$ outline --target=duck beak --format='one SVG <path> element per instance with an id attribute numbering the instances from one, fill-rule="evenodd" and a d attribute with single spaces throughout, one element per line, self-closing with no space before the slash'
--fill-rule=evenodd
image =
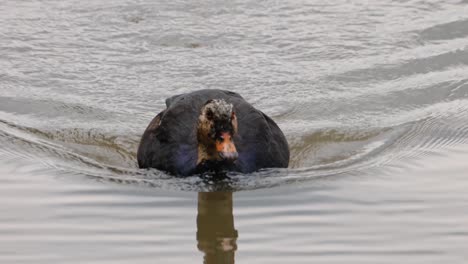
<path id="1" fill-rule="evenodd" d="M 235 146 L 232 140 L 231 134 L 227 132 L 223 132 L 222 134 L 221 132 L 221 139 L 216 141 L 216 149 L 219 154 L 220 158 L 224 160 L 233 161 L 237 159 L 238 158 L 238 154 Z"/>

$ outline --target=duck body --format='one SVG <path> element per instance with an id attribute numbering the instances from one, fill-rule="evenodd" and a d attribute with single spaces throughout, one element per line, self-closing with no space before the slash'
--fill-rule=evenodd
<path id="1" fill-rule="evenodd" d="M 143 134 L 137 153 L 137 159 L 140 168 L 155 168 L 175 175 L 184 176 L 206 172 L 215 167 L 220 167 L 224 170 L 248 173 L 264 168 L 286 168 L 289 163 L 289 149 L 287 141 L 283 133 L 274 121 L 262 112 L 256 109 L 242 98 L 239 94 L 228 91 L 207 89 L 174 96 L 166 100 L 166 109 L 153 118 Z M 225 163 L 215 160 L 201 160 L 200 155 L 200 137 L 197 130 L 201 110 L 206 103 L 213 99 L 222 100 L 231 105 L 237 119 L 236 128 L 236 133 L 232 133 L 232 140 L 236 151 L 235 160 L 231 163 Z"/>

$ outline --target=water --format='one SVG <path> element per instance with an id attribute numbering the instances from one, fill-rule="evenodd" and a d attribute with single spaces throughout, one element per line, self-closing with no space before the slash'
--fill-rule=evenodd
<path id="1" fill-rule="evenodd" d="M 0 1 L 0 224 L 0 263 L 219 263 L 443 263 L 464 263 L 468 257 L 468 191 L 467 164 L 468 148 L 468 1 L 379 1 L 369 2 L 337 1 L 327 4 L 322 1 L 232 1 L 227 3 L 216 1 Z M 203 88 L 221 88 L 237 92 L 276 121 L 287 136 L 291 150 L 290 168 L 260 171 L 249 175 L 234 175 L 220 183 L 197 177 L 175 178 L 155 170 L 139 170 L 136 165 L 136 150 L 141 134 L 154 115 L 164 109 L 164 99 L 170 96 Z"/>

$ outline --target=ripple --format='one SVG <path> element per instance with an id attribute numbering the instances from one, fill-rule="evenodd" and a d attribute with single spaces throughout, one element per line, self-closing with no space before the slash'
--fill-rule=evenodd
<path id="1" fill-rule="evenodd" d="M 188 190 L 222 190 L 226 188 L 233 190 L 240 190 L 266 188 L 280 185 L 287 182 L 310 179 L 318 176 L 331 175 L 351 169 L 350 165 L 363 160 L 367 156 L 381 148 L 386 143 L 380 142 L 385 136 L 379 134 L 391 133 L 385 130 L 368 133 L 346 134 L 340 134 L 335 131 L 323 132 L 305 138 L 306 144 L 297 142 L 297 147 L 292 146 L 293 159 L 292 164 L 300 169 L 279 170 L 273 169 L 247 175 L 232 174 L 224 183 L 194 176 L 183 179 L 172 177 L 156 170 L 136 170 L 135 152 L 127 150 L 128 146 L 120 145 L 115 136 L 103 135 L 96 131 L 65 130 L 65 131 L 46 132 L 2 122 L 1 138 L 5 143 L 2 148 L 9 155 L 27 158 L 67 173 L 77 173 L 101 181 L 115 182 L 122 184 L 141 184 L 161 188 Z M 325 156 L 318 155 L 318 159 L 323 159 L 317 164 L 313 164 L 298 166 L 306 156 L 315 153 L 310 150 L 318 146 Z M 120 142 L 129 142 L 131 148 L 136 148 L 138 141 L 134 140 L 120 140 Z M 342 156 L 345 145 L 349 145 L 349 151 L 348 156 Z M 333 152 L 339 153 L 339 156 L 333 157 Z"/>
<path id="2" fill-rule="evenodd" d="M 463 20 L 458 20 L 437 25 L 429 27 L 418 32 L 416 32 L 423 41 L 449 40 L 460 38 L 468 37 L 468 18 Z"/>
<path id="3" fill-rule="evenodd" d="M 341 81 L 346 81 L 357 82 L 367 80 L 393 80 L 413 75 L 441 71 L 450 67 L 464 65 L 464 66 L 468 65 L 468 50 L 463 49 L 461 50 L 451 51 L 442 54 L 415 59 L 412 59 L 396 65 L 382 64 L 371 68 L 354 70 L 349 71 L 343 74 L 334 76 L 335 79 Z"/>
<path id="4" fill-rule="evenodd" d="M 406 158 L 415 158 L 445 147 L 466 142 L 468 137 L 468 127 L 465 119 L 467 108 L 464 100 L 456 100 L 435 104 L 430 104 L 430 108 L 438 109 L 440 114 L 414 122 L 405 123 L 392 127 L 362 130 L 350 129 L 344 130 L 339 128 L 322 130 L 290 139 L 291 151 L 291 169 L 269 169 L 246 175 L 233 173 L 225 180 L 215 180 L 196 176 L 185 178 L 172 177 L 156 170 L 138 170 L 136 164 L 135 153 L 139 138 L 138 134 L 132 137 L 125 135 L 112 135 L 95 130 L 71 129 L 46 131 L 14 125 L 4 121 L 2 122 L 0 138 L 4 143 L 2 147 L 2 156 L 6 159 L 14 159 L 18 157 L 38 162 L 63 173 L 81 175 L 97 181 L 110 182 L 121 184 L 142 185 L 171 190 L 198 191 L 232 190 L 237 191 L 268 188 L 346 174 L 350 174 Z M 445 126 L 448 119 L 457 125 Z M 455 85 L 457 92 L 465 82 Z"/>

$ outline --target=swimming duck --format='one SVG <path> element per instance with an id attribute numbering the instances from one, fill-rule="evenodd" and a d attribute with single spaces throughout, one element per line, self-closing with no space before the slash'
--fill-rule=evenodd
<path id="1" fill-rule="evenodd" d="M 269 117 L 244 100 L 239 94 L 229 91 L 214 89 L 206 89 L 171 97 L 166 100 L 166 109 L 154 117 L 142 135 L 137 154 L 138 163 L 140 168 L 155 168 L 176 175 L 184 176 L 206 172 L 233 171 L 248 173 L 264 168 L 283 168 L 289 165 L 289 148 L 286 138 L 275 122 Z"/>

